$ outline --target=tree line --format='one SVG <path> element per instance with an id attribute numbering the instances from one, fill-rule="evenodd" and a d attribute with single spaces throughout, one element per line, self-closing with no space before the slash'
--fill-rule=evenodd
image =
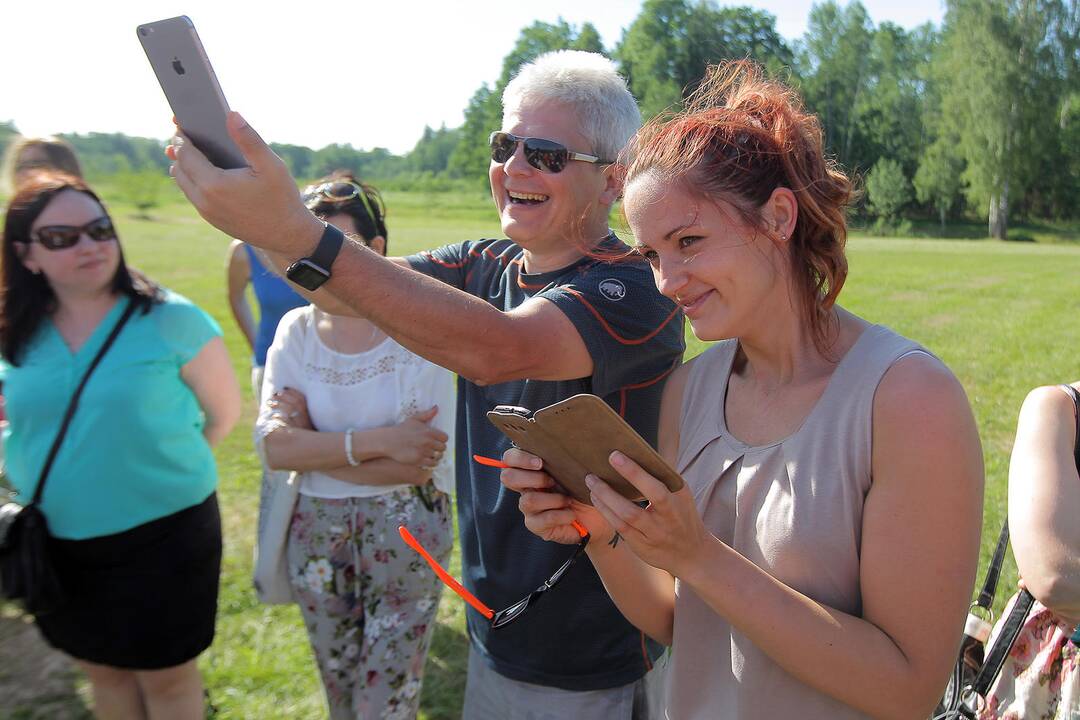
<path id="1" fill-rule="evenodd" d="M 947 0 L 942 26 L 927 24 L 908 30 L 888 21 L 875 25 L 859 0 L 844 5 L 828 0 L 813 5 L 804 35 L 790 43 L 778 34 L 774 15 L 747 7 L 721 7 L 712 0 L 648 0 L 614 48 L 605 48 L 594 25 L 537 22 L 523 29 L 493 84 L 482 83 L 469 100 L 461 127 L 426 128 L 414 148 L 404 155 L 334 144 L 317 150 L 295 145 L 272 144 L 298 178 L 312 178 L 343 167 L 385 186 L 431 190 L 484 186 L 488 162 L 487 135 L 501 123 L 501 93 L 520 66 L 546 51 L 569 48 L 601 52 L 616 60 L 646 117 L 677 108 L 702 79 L 706 65 L 733 58 L 751 58 L 800 90 L 809 109 L 821 116 L 827 149 L 845 168 L 865 179 L 865 204 L 859 209 L 883 228 L 900 224 L 907 217 L 935 217 L 943 225 L 952 218 L 982 216 L 992 237 L 1006 238 L 1009 219 L 1073 219 L 1080 216 L 1080 0 Z M 67 135 L 92 174 L 164 169 L 160 142 L 114 134 Z M 0 123 L 0 147 L 15 127 Z"/>

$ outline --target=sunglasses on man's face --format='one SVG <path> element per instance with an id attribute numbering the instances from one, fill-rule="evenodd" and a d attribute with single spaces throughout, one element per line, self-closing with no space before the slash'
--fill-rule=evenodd
<path id="1" fill-rule="evenodd" d="M 600 159 L 598 156 L 571 151 L 563 144 L 550 140 L 531 137 L 520 137 L 506 132 L 494 131 L 489 137 L 492 160 L 498 163 L 505 163 L 513 156 L 519 143 L 523 144 L 525 159 L 533 167 L 542 171 L 554 174 L 560 173 L 571 159 L 595 164 L 609 164 L 613 161 Z"/>
<path id="2" fill-rule="evenodd" d="M 323 203 L 332 203 L 337 204 L 344 203 L 354 200 L 359 200 L 363 205 L 369 217 L 375 222 L 376 216 L 363 187 L 350 181 L 334 181 L 308 186 L 302 193 L 303 202 L 308 209 L 313 209 Z"/>
<path id="3" fill-rule="evenodd" d="M 58 225 L 42 226 L 31 233 L 30 240 L 39 242 L 44 248 L 52 251 L 70 248 L 76 245 L 84 233 L 97 243 L 117 240 L 117 234 L 109 216 L 103 216 L 80 226 Z"/>
<path id="4" fill-rule="evenodd" d="M 483 603 L 465 588 L 446 571 L 441 566 L 420 544 L 404 526 L 399 526 L 399 533 L 405 542 L 425 559 L 438 577 L 450 588 L 488 620 L 493 629 L 504 627 L 523 615 L 526 610 L 537 602 L 543 594 L 555 586 L 585 550 L 590 538 L 584 527 L 575 521 L 574 525 L 582 538 L 572 555 L 554 572 L 552 576 L 529 595 L 499 611 L 494 611 Z"/>

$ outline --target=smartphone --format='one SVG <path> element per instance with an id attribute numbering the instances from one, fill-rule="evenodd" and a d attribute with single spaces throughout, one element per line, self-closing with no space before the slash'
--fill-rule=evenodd
<path id="1" fill-rule="evenodd" d="M 187 16 L 180 16 L 137 26 L 137 35 L 173 112 L 183 132 L 215 166 L 226 169 L 245 167 L 246 163 L 241 152 L 229 136 L 226 127 L 226 116 L 229 108 L 216 76 L 192 22 Z"/>
<path id="2" fill-rule="evenodd" d="M 683 479 L 641 436 L 599 397 L 587 394 L 580 394 L 533 412 L 517 406 L 500 405 L 486 414 L 488 420 L 518 447 L 543 459 L 546 471 L 570 496 L 586 504 L 591 504 L 590 492 L 585 483 L 586 474 L 595 474 L 626 498 L 635 501 L 643 499 L 641 493 L 611 467 L 608 458 L 613 450 L 618 450 L 636 462 L 674 493 L 683 487 Z"/>

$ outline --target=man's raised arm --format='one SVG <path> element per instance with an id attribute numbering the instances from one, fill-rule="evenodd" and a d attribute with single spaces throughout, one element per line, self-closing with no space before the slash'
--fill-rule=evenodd
<path id="1" fill-rule="evenodd" d="M 593 361 L 574 324 L 552 303 L 542 299 L 531 300 L 505 313 L 484 301 L 409 268 L 403 259 L 389 260 L 359 243 L 346 241 L 332 264 L 329 281 L 308 296 L 326 312 L 366 316 L 406 348 L 477 383 L 492 384 L 516 379 L 561 380 L 591 376 Z M 176 183 L 203 218 L 223 232 L 269 252 L 279 270 L 314 251 L 326 226 L 303 205 L 295 183 L 283 162 L 238 113 L 231 112 L 227 121 L 228 131 L 244 154 L 249 167 L 230 170 L 215 168 L 191 142 L 182 138 L 167 149 Z"/>

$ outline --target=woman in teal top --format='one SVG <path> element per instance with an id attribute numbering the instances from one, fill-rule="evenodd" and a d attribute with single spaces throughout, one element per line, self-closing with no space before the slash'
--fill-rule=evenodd
<path id="1" fill-rule="evenodd" d="M 216 322 L 189 301 L 157 286 L 125 264 L 113 224 L 98 198 L 80 179 L 52 173 L 36 177 L 17 192 L 8 209 L 4 225 L 0 312 L 0 366 L 10 426 L 4 437 L 11 482 L 24 502 L 32 497 L 43 464 L 74 389 L 124 309 L 132 302 L 138 307 L 88 382 L 45 485 L 41 503 L 53 540 L 50 545 L 69 603 L 35 620 L 49 643 L 73 656 L 92 682 L 96 712 L 103 717 L 203 717 L 202 685 L 195 659 L 213 640 L 222 536 L 215 494 L 217 476 L 211 446 L 229 432 L 240 412 L 239 390 Z"/>

